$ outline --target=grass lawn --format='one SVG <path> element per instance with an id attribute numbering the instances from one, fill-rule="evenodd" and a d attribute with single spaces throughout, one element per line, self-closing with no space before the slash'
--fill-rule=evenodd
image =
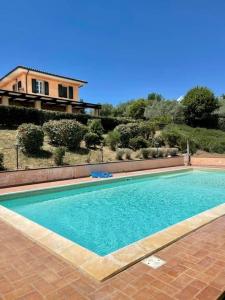
<path id="1" fill-rule="evenodd" d="M 44 141 L 43 151 L 38 155 L 34 157 L 29 157 L 23 154 L 22 151 L 19 151 L 19 168 L 23 169 L 26 168 L 36 168 L 54 166 L 53 154 L 55 147 L 49 145 L 46 136 Z M 16 169 L 16 152 L 15 148 L 16 140 L 16 130 L 0 129 L 0 150 L 4 155 L 4 164 L 7 169 Z M 64 163 L 70 165 L 74 164 L 87 163 L 89 157 L 91 162 L 97 162 L 101 161 L 101 154 L 99 149 L 93 150 L 88 154 L 88 152 L 84 145 L 80 145 L 82 146 L 79 152 L 75 152 L 67 151 L 65 156 Z M 105 162 L 115 160 L 116 153 L 112 151 L 107 147 L 104 147 L 103 152 L 103 157 Z M 136 154 L 134 151 L 132 154 L 132 159 L 136 158 Z"/>

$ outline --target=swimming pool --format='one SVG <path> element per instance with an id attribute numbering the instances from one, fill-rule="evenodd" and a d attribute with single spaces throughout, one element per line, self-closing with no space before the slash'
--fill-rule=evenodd
<path id="1" fill-rule="evenodd" d="M 155 175 L 132 177 L 76 186 L 65 187 L 60 190 L 49 190 L 12 196 L 5 200 L 3 195 L 0 204 L 5 207 L 47 228 L 101 256 L 107 255 L 122 248 L 188 218 L 225 202 L 225 172 L 208 170 L 189 170 Z"/>

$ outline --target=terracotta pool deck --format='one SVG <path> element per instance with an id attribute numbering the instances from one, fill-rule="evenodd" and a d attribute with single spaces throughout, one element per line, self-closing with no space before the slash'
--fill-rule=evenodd
<path id="1" fill-rule="evenodd" d="M 92 279 L 77 269 L 24 236 L 23 234 L 4 222 L 0 220 L 0 299 L 84 299 L 191 299 L 217 299 L 225 289 L 225 216 L 220 218 L 189 234 L 178 241 L 154 254 L 166 261 L 165 265 L 155 270 L 140 262 L 102 283 Z M 20 187 L 14 187 L 0 190 L 0 194 L 11 192 L 52 186 L 77 182 L 76 179 L 60 182 L 46 183 Z"/>

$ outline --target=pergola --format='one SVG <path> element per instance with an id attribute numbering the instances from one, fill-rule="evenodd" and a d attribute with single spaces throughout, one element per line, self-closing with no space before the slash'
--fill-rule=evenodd
<path id="1" fill-rule="evenodd" d="M 17 92 L 6 90 L 0 89 L 0 96 L 2 100 L 2 105 L 10 105 L 9 101 L 12 100 L 19 101 L 25 103 L 34 103 L 34 107 L 40 110 L 42 106 L 42 102 L 44 104 L 57 106 L 61 106 L 65 107 L 67 112 L 72 113 L 73 109 L 73 108 L 78 109 L 94 109 L 96 115 L 98 115 L 101 108 L 101 104 L 96 104 L 78 101 L 58 98 L 41 95 L 30 94 L 21 92 Z"/>

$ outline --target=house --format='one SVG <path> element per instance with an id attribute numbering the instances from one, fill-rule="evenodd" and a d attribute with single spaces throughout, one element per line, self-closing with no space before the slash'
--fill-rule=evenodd
<path id="1" fill-rule="evenodd" d="M 18 66 L 12 70 L 0 79 L 0 105 L 12 105 L 42 109 L 73 113 L 82 113 L 86 109 L 93 109 L 95 115 L 99 115 L 99 110 L 101 109 L 101 105 L 84 102 L 79 100 L 79 89 L 87 84 L 87 82 L 82 80 L 72 78 L 46 72 L 22 66 Z"/>

